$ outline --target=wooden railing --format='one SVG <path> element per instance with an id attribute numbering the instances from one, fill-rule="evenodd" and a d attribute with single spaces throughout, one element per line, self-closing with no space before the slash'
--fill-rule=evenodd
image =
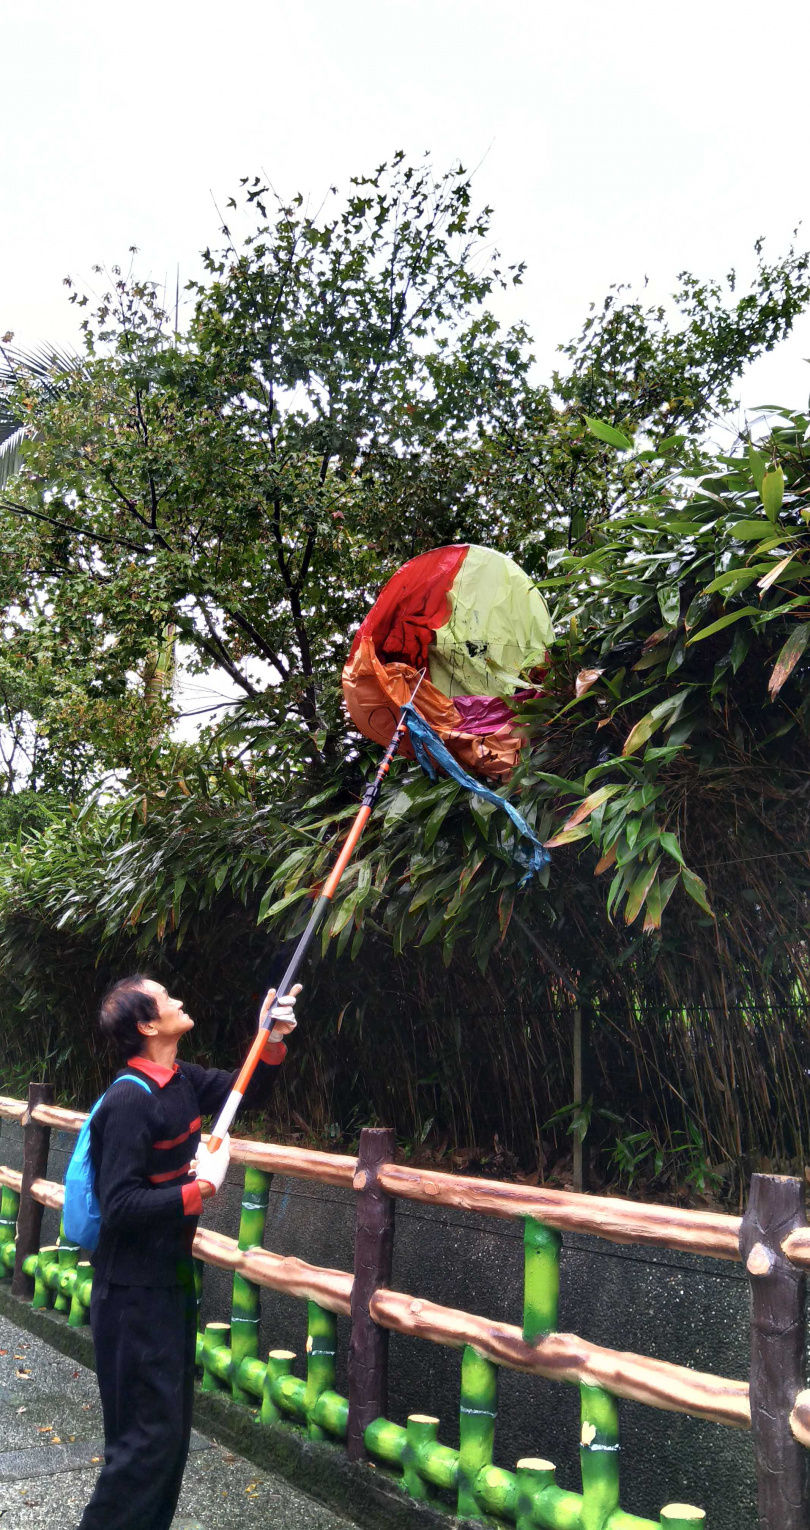
<path id="1" fill-rule="evenodd" d="M 752 1431 L 758 1478 L 760 1525 L 767 1530 L 806 1530 L 805 1446 L 810 1445 L 810 1392 L 804 1385 L 803 1271 L 810 1268 L 810 1241 L 799 1180 L 756 1175 L 744 1218 L 444 1174 L 393 1163 L 393 1134 L 370 1128 L 362 1133 L 357 1157 L 234 1139 L 230 1158 L 244 1169 L 244 1192 L 238 1240 L 201 1227 L 193 1244 L 199 1281 L 205 1264 L 233 1271 L 231 1323 L 209 1323 L 197 1343 L 204 1392 L 227 1390 L 240 1401 L 259 1402 L 262 1422 L 296 1424 L 314 1438 L 345 1442 L 351 1459 L 372 1459 L 396 1469 L 408 1494 L 453 1507 L 461 1517 L 510 1519 L 522 1530 L 534 1525 L 571 1530 L 677 1530 L 706 1522 L 702 1509 L 670 1503 L 655 1521 L 628 1514 L 619 1507 L 618 1397 Z M 557 1330 L 561 1233 L 589 1233 L 613 1243 L 661 1247 L 745 1263 L 752 1292 L 752 1362 L 749 1380 L 725 1378 L 640 1354 L 618 1351 Z M 524 1304 L 520 1327 L 451 1308 L 390 1288 L 394 1206 L 398 1198 L 520 1220 L 524 1227 Z M 46 1177 L 50 1130 L 77 1132 L 85 1116 L 53 1105 L 46 1086 L 32 1085 L 28 1103 L 0 1096 L 0 1116 L 21 1124 L 25 1141 L 23 1172 L 0 1166 L 0 1273 L 13 1274 L 12 1291 L 39 1307 L 54 1306 L 73 1325 L 86 1322 L 93 1272 L 74 1245 L 39 1246 L 42 1207 L 61 1208 L 64 1186 Z M 498 1370 L 503 1367 L 578 1385 L 581 1399 L 580 1492 L 560 1488 L 549 1461 L 524 1458 L 513 1473 L 493 1465 Z M 354 1189 L 356 1204 L 353 1274 L 269 1251 L 262 1247 L 270 1182 L 274 1173 Z M 438 1419 L 418 1413 L 401 1426 L 387 1419 L 387 1334 L 393 1331 L 462 1350 L 459 1450 L 438 1443 Z M 274 1349 L 264 1362 L 257 1354 L 261 1288 L 284 1292 L 309 1303 L 306 1377 L 294 1376 L 292 1352 Z M 351 1318 L 347 1399 L 335 1390 L 336 1317 Z"/>

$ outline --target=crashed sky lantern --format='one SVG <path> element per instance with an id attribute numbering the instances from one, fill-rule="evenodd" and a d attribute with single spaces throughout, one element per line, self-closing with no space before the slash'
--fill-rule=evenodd
<path id="1" fill-rule="evenodd" d="M 364 735 L 387 746 L 398 719 L 400 707 L 408 700 L 421 668 L 428 667 L 417 697 L 418 709 L 461 765 L 481 776 L 501 780 L 509 778 L 523 744 L 510 701 L 538 683 L 553 632 L 547 607 L 530 579 L 506 554 L 468 544 L 438 548 L 410 560 L 390 578 L 356 634 L 343 673 L 344 698 L 352 720 Z M 406 733 L 400 752 L 411 755 L 412 749 Z"/>

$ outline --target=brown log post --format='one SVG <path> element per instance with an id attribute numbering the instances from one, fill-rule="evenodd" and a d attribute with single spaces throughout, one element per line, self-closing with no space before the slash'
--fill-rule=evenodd
<path id="1" fill-rule="evenodd" d="M 14 1295 L 30 1301 L 34 1294 L 34 1279 L 23 1271 L 23 1261 L 30 1255 L 39 1251 L 42 1219 L 44 1207 L 31 1196 L 31 1186 L 34 1180 L 46 1178 L 50 1138 L 50 1127 L 32 1120 L 32 1112 L 37 1105 L 51 1103 L 53 1099 L 53 1087 L 45 1082 L 29 1083 L 26 1114 L 23 1118 L 24 1140 L 20 1206 L 18 1215 L 15 1265 L 11 1288 Z"/>
<path id="2" fill-rule="evenodd" d="M 791 1411 L 804 1382 L 805 1322 L 805 1275 L 793 1266 L 782 1251 L 782 1242 L 794 1228 L 806 1226 L 803 1185 L 798 1179 L 757 1173 L 752 1178 L 748 1205 L 741 1225 L 740 1250 L 749 1275 L 751 1294 L 751 1341 L 750 1406 L 757 1475 L 760 1530 L 805 1530 L 808 1523 L 807 1471 L 804 1447 L 795 1439 L 790 1426 Z"/>
<path id="3" fill-rule="evenodd" d="M 377 1182 L 378 1167 L 393 1160 L 395 1140 L 393 1131 L 386 1128 L 366 1128 L 361 1131 L 354 1188 L 357 1193 L 354 1256 L 354 1278 L 351 1302 L 351 1333 L 348 1358 L 349 1401 L 347 1447 L 349 1460 L 366 1460 L 364 1432 L 370 1422 L 387 1414 L 388 1332 L 375 1323 L 369 1312 L 369 1303 L 375 1291 L 390 1284 L 392 1265 L 394 1221 L 394 1203 Z"/>

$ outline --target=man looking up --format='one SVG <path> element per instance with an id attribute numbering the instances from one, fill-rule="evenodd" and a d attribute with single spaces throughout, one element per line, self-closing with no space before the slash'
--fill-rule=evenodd
<path id="1" fill-rule="evenodd" d="M 168 1530 L 178 1499 L 190 1438 L 196 1330 L 196 1305 L 191 1247 L 203 1203 L 221 1188 L 228 1166 L 230 1147 L 228 1136 L 213 1155 L 200 1142 L 201 1116 L 218 1113 L 238 1075 L 175 1060 L 179 1041 L 194 1025 L 181 1000 L 170 996 L 163 984 L 138 974 L 116 984 L 102 1001 L 98 1024 L 125 1063 L 94 1114 L 90 1126 L 91 1154 L 101 1215 L 100 1239 L 93 1255 L 94 1273 L 90 1316 L 105 1429 L 105 1462 L 78 1530 Z M 274 1007 L 273 1036 L 244 1096 L 247 1108 L 265 1101 L 287 1048 L 280 1037 L 295 1028 L 293 1009 L 301 985 L 277 1001 L 272 989 L 263 1004 L 260 1020 Z"/>

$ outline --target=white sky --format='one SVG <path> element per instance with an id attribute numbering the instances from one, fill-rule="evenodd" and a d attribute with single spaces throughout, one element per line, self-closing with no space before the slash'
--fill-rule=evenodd
<path id="1" fill-rule="evenodd" d="M 763 232 L 774 256 L 809 210 L 807 79 L 810 9 L 804 0 L 701 0 L 554 0 L 233 0 L 230 5 L 146 0 L 127 6 L 98 0 L 28 0 L 0 11 L 0 216 L 0 333 L 11 328 L 21 344 L 71 341 L 76 320 L 60 282 L 68 273 L 81 282 L 94 264 L 128 263 L 128 245 L 140 246 L 143 272 L 173 282 L 197 271 L 197 253 L 218 231 L 212 193 L 222 207 L 241 175 L 266 172 L 281 192 L 321 193 L 403 148 L 414 156 L 429 148 L 439 169 L 458 159 L 477 169 L 477 194 L 495 206 L 496 241 L 507 260 L 527 260 L 530 271 L 504 317 L 524 317 L 535 336 L 542 375 L 554 364 L 554 347 L 577 329 L 588 304 L 616 280 L 650 280 L 650 297 L 666 297 L 683 266 L 705 275 L 750 269 L 752 241 Z M 805 407 L 809 386 L 810 320 L 778 354 L 760 363 L 742 390 L 747 405 L 773 401 Z"/>

